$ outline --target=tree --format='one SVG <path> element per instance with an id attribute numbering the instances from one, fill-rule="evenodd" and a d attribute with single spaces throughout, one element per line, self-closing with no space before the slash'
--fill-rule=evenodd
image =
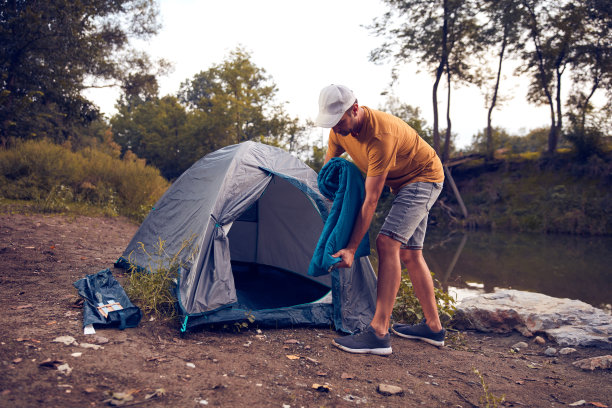
<path id="1" fill-rule="evenodd" d="M 587 115 L 595 113 L 591 101 L 596 92 L 601 88 L 607 93 L 608 101 L 612 98 L 612 5 L 609 1 L 588 0 L 579 5 L 584 8 L 585 19 L 582 23 L 583 30 L 576 44 L 571 62 L 573 84 L 573 88 L 567 104 L 569 108 L 568 116 L 572 132 L 576 138 L 587 132 Z"/>
<path id="2" fill-rule="evenodd" d="M 481 5 L 483 12 L 487 19 L 479 33 L 474 39 L 484 48 L 490 50 L 495 48 L 497 53 L 497 66 L 494 83 L 487 93 L 487 122 L 484 152 L 486 160 L 493 160 L 494 148 L 492 118 L 492 114 L 499 101 L 499 91 L 502 75 L 502 66 L 510 50 L 519 48 L 522 31 L 519 26 L 523 16 L 520 0 L 482 0 Z"/>
<path id="3" fill-rule="evenodd" d="M 119 112 L 110 120 L 115 140 L 121 147 L 123 152 L 131 151 L 139 157 L 146 159 L 148 163 L 158 168 L 164 177 L 170 180 L 174 179 L 184 172 L 189 166 L 204 154 L 201 148 L 187 131 L 189 119 L 185 109 L 174 96 L 167 96 L 160 98 L 154 98 L 133 106 L 125 105 L 119 106 Z"/>
<path id="4" fill-rule="evenodd" d="M 240 47 L 231 52 L 227 60 L 195 75 L 191 80 L 182 83 L 179 92 L 179 99 L 189 110 L 199 112 L 202 118 L 202 132 L 213 140 L 212 144 L 219 147 L 250 140 L 257 140 L 275 144 L 281 144 L 286 132 L 297 125 L 284 111 L 282 105 L 275 103 L 277 89 L 271 78 L 266 75 L 265 70 L 254 65 L 250 60 L 251 55 Z"/>
<path id="5" fill-rule="evenodd" d="M 392 8 L 380 18 L 375 20 L 371 28 L 376 35 L 386 37 L 387 41 L 380 47 L 372 51 L 370 60 L 379 61 L 391 58 L 398 64 L 402 62 L 417 61 L 426 64 L 435 78 L 432 92 L 433 114 L 433 147 L 440 154 L 440 145 L 438 107 L 438 89 L 442 75 L 446 73 L 448 86 L 447 109 L 447 136 L 444 149 L 443 159 L 447 158 L 450 147 L 451 124 L 450 119 L 450 92 L 453 80 L 469 81 L 468 66 L 470 47 L 476 43 L 466 40 L 475 32 L 475 8 L 471 1 L 461 0 L 437 0 L 433 1 L 417 0 L 384 0 Z M 396 72 L 393 79 L 397 79 Z"/>
<path id="6" fill-rule="evenodd" d="M 124 94 L 118 104 L 118 112 L 111 120 L 115 141 L 122 146 L 123 153 L 131 151 L 160 169 L 165 178 L 172 180 L 177 177 L 196 161 L 206 154 L 228 145 L 250 140 L 254 140 L 282 147 L 296 153 L 301 151 L 300 139 L 304 129 L 295 118 L 291 118 L 284 110 L 283 105 L 275 103 L 276 87 L 262 69 L 251 63 L 249 54 L 239 48 L 231 53 L 227 60 L 195 75 L 192 79 L 182 83 L 177 96 L 158 97 L 154 78 L 134 77 L 137 87 L 124 87 Z M 139 85 L 138 80 L 148 86 Z"/>
<path id="7" fill-rule="evenodd" d="M 98 108 L 81 94 L 88 87 L 117 85 L 138 69 L 138 62 L 147 56 L 131 54 L 128 41 L 132 38 L 147 38 L 157 32 L 157 8 L 153 0 L 83 0 L 79 1 L 57 0 L 48 1 L 36 0 L 2 0 L 0 10 L 0 82 L 2 86 L 0 97 L 0 141 L 5 146 L 11 138 L 33 138 L 48 137 L 58 142 L 77 137 L 79 129 L 99 117 Z M 150 67 L 154 64 L 144 63 L 139 65 Z"/>
<path id="8" fill-rule="evenodd" d="M 522 0 L 526 13 L 525 24 L 531 40 L 531 47 L 525 48 L 523 52 L 523 60 L 527 63 L 522 71 L 532 74 L 528 95 L 530 101 L 539 104 L 548 104 L 550 108 L 550 115 L 551 125 L 549 134 L 547 151 L 551 154 L 555 152 L 563 126 L 562 99 L 561 87 L 563 75 L 570 64 L 576 44 L 583 32 L 584 13 L 585 9 L 574 2 L 557 2 L 545 0 Z"/>

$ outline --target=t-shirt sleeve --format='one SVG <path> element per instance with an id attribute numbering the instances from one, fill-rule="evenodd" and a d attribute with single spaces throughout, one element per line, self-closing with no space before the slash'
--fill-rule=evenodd
<path id="1" fill-rule="evenodd" d="M 383 174 L 393 166 L 395 165 L 397 150 L 397 139 L 388 135 L 379 135 L 373 138 L 368 145 L 368 165 L 367 176 L 378 176 Z"/>
<path id="2" fill-rule="evenodd" d="M 327 155 L 330 157 L 338 157 L 344 153 L 345 149 L 339 144 L 338 143 L 336 138 L 337 136 L 333 130 L 330 130 L 330 133 L 328 139 L 328 144 Z"/>

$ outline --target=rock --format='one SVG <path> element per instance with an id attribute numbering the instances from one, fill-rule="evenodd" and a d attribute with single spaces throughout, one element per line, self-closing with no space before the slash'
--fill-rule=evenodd
<path id="1" fill-rule="evenodd" d="M 454 319 L 456 328 L 474 329 L 486 332 L 506 333 L 515 330 L 520 332 L 543 333 L 551 340 L 556 342 L 561 346 L 593 346 L 612 350 L 612 317 L 602 310 L 577 300 L 556 298 L 541 294 L 507 289 L 495 293 L 483 294 L 464 299 L 458 306 Z"/>
<path id="2" fill-rule="evenodd" d="M 54 339 L 53 342 L 57 342 L 62 343 L 66 345 L 71 345 L 73 344 L 78 345 L 78 344 L 75 338 L 71 336 L 59 336 Z"/>
<path id="3" fill-rule="evenodd" d="M 540 345 L 544 345 L 546 342 L 546 340 L 540 336 L 536 336 L 534 340 L 534 342 Z"/>
<path id="4" fill-rule="evenodd" d="M 311 388 L 321 392 L 330 392 L 331 388 L 328 384 L 320 384 L 314 383 L 311 387 Z"/>
<path id="5" fill-rule="evenodd" d="M 554 329 L 546 330 L 547 336 L 556 342 L 561 346 L 572 346 L 595 347 L 610 350 L 612 350 L 612 322 L 606 326 L 593 327 L 581 326 L 564 326 Z"/>
<path id="6" fill-rule="evenodd" d="M 362 404 L 367 404 L 367 398 L 365 397 L 360 397 L 349 394 L 347 394 L 347 395 L 343 397 L 343 400 L 354 403 L 357 405 Z"/>
<path id="7" fill-rule="evenodd" d="M 522 349 L 528 348 L 528 343 L 524 342 L 517 342 L 510 348 L 515 351 L 519 351 Z"/>
<path id="8" fill-rule="evenodd" d="M 573 403 L 569 404 L 569 406 L 582 406 L 588 403 L 587 402 L 586 400 L 580 400 L 578 401 L 577 401 Z"/>
<path id="9" fill-rule="evenodd" d="M 98 335 L 97 335 L 92 338 L 92 339 L 95 344 L 105 344 L 109 342 L 109 339 L 105 337 Z"/>
<path id="10" fill-rule="evenodd" d="M 576 350 L 575 348 L 567 347 L 566 347 L 559 350 L 559 352 L 560 355 L 566 355 L 570 354 L 577 351 Z"/>
<path id="11" fill-rule="evenodd" d="M 387 384 L 379 384 L 377 388 L 377 392 L 381 394 L 386 396 L 397 395 L 402 395 L 404 391 L 401 387 Z"/>
<path id="12" fill-rule="evenodd" d="M 527 329 L 526 327 L 520 326 L 516 328 L 522 335 L 529 338 L 534 336 L 532 332 Z"/>
<path id="13" fill-rule="evenodd" d="M 88 349 L 92 349 L 97 350 L 102 349 L 105 347 L 96 344 L 86 343 L 82 343 L 81 342 L 80 347 Z"/>
<path id="14" fill-rule="evenodd" d="M 196 367 L 194 363 L 189 362 L 185 364 L 187 365 L 186 366 L 190 368 L 194 368 Z"/>
<path id="15" fill-rule="evenodd" d="M 59 365 L 57 368 L 57 370 L 67 376 L 71 374 L 72 369 L 66 362 L 65 364 Z"/>
<path id="16" fill-rule="evenodd" d="M 547 356 L 551 357 L 556 355 L 557 353 L 557 349 L 552 347 L 548 347 L 545 351 L 544 354 Z"/>
<path id="17" fill-rule="evenodd" d="M 607 355 L 579 360 L 573 363 L 573 365 L 582 369 L 586 371 L 588 370 L 593 371 L 596 369 L 612 369 L 612 355 Z"/>

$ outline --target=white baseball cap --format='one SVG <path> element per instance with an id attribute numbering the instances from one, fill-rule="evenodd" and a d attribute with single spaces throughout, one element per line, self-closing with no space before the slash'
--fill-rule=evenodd
<path id="1" fill-rule="evenodd" d="M 341 85 L 336 85 L 332 84 L 322 89 L 319 98 L 319 112 L 315 120 L 315 125 L 319 127 L 328 128 L 334 127 L 340 120 L 345 112 L 354 104 L 356 99 L 353 93 L 348 87 Z"/>

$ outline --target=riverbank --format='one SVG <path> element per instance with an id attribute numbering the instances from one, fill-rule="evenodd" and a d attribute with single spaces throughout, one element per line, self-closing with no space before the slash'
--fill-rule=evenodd
<path id="1" fill-rule="evenodd" d="M 451 172 L 468 212 L 467 220 L 463 217 L 457 198 L 446 181 L 445 188 L 432 212 L 433 221 L 451 228 L 459 228 L 590 235 L 612 235 L 612 214 L 609 204 L 612 199 L 612 190 L 608 187 L 612 182 L 612 159 L 609 155 L 604 158 L 593 156 L 585 162 L 578 162 L 569 153 L 550 158 L 534 158 L 516 157 L 485 163 L 481 160 L 468 162 L 451 168 Z"/>
<path id="2" fill-rule="evenodd" d="M 0 334 L 0 405 L 20 407 L 43 405 L 69 407 L 108 406 L 112 395 L 126 406 L 141 404 L 152 407 L 179 406 L 331 406 L 340 407 L 363 406 L 406 407 L 439 406 L 463 407 L 486 406 L 484 398 L 505 398 L 498 406 L 564 406 L 584 399 L 586 406 L 611 406 L 609 387 L 612 380 L 611 370 L 585 371 L 573 365 L 575 361 L 604 354 L 596 348 L 581 348 L 569 355 L 546 356 L 545 351 L 552 344 L 539 344 L 516 333 L 496 334 L 467 331 L 450 333 L 445 347 L 439 349 L 424 343 L 392 338 L 393 354 L 389 357 L 347 354 L 330 345 L 338 334 L 328 328 L 302 328 L 270 329 L 254 327 L 238 332 L 203 330 L 180 338 L 177 322 L 144 319 L 137 328 L 124 330 L 98 330 L 97 337 L 82 335 L 82 311 L 72 283 L 88 274 L 110 267 L 121 253 L 138 227 L 133 222 L 120 218 L 0 213 L 0 249 L 3 261 L 0 267 L 2 289 L 0 323 L 5 329 Z M 399 386 L 402 391 L 395 396 L 379 391 L 379 384 Z M 53 341 L 61 336 L 72 336 L 75 341 L 68 344 Z M 522 340 L 529 346 L 514 352 L 511 347 Z M 124 282 L 124 270 L 113 270 L 115 277 Z"/>

